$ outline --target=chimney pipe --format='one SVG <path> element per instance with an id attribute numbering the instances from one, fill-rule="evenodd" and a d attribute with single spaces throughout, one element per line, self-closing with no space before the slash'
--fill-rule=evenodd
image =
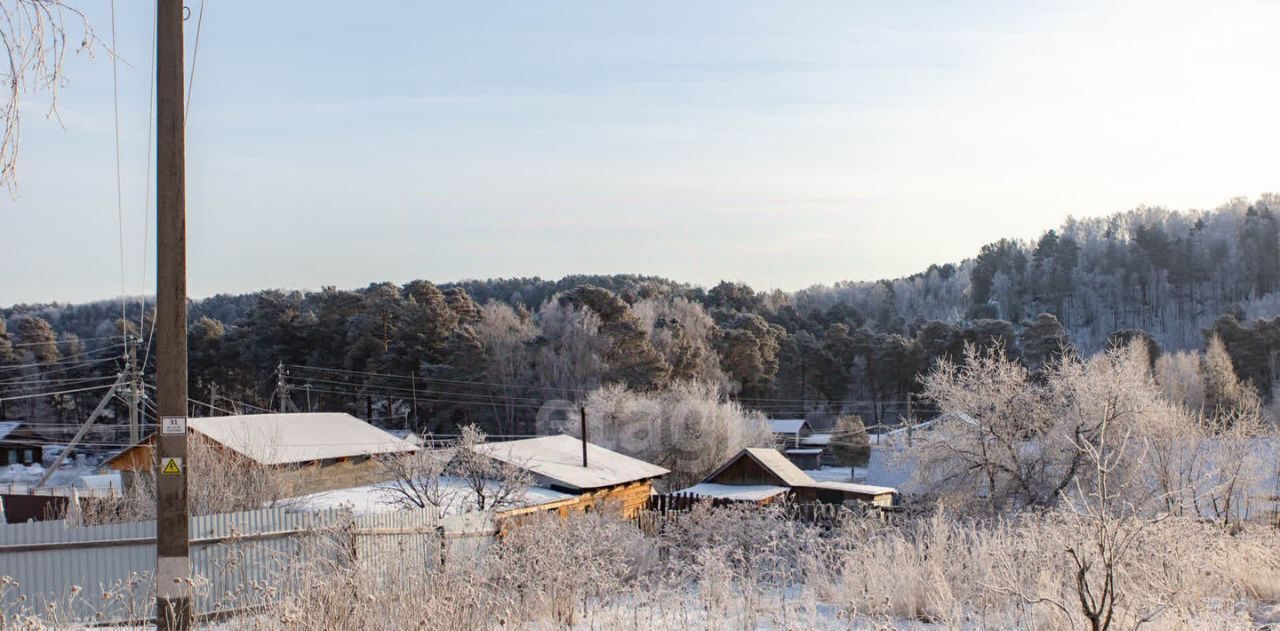
<path id="1" fill-rule="evenodd" d="M 587 448 L 588 444 L 587 421 L 585 406 L 580 407 L 581 423 L 582 458 L 582 465 L 585 469 L 588 465 L 588 455 Z"/>

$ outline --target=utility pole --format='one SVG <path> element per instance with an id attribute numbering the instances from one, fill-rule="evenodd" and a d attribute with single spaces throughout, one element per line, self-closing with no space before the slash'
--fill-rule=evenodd
<path id="1" fill-rule="evenodd" d="M 587 416 L 585 406 L 580 406 L 581 431 L 582 453 L 582 465 L 584 468 L 588 467 L 588 443 Z"/>
<path id="2" fill-rule="evenodd" d="M 140 385 L 140 376 L 138 371 L 136 353 L 137 340 L 132 336 L 127 339 L 128 349 L 128 370 L 130 377 L 129 427 L 129 440 L 131 445 L 137 444 L 141 438 L 139 419 Z"/>
<path id="3" fill-rule="evenodd" d="M 278 363 L 277 370 L 277 389 L 279 396 L 279 413 L 288 413 L 287 405 L 288 401 L 288 387 L 286 381 L 286 372 L 282 363 Z"/>
<path id="4" fill-rule="evenodd" d="M 192 625 L 192 596 L 190 577 L 186 418 L 188 413 L 185 178 L 183 0 L 157 0 L 156 94 L 157 98 L 156 155 L 157 260 L 156 359 L 158 415 L 161 421 L 157 437 L 158 453 L 156 477 L 157 509 L 156 622 L 158 631 L 188 631 Z"/>

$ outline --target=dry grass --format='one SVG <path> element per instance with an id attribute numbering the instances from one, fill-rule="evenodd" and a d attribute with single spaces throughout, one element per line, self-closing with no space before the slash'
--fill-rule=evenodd
<path id="1" fill-rule="evenodd" d="M 704 508 L 667 519 L 658 535 L 645 535 L 633 524 L 604 512 L 531 521 L 476 557 L 433 569 L 385 557 L 365 563 L 291 567 L 287 573 L 296 588 L 270 608 L 219 623 L 226 629 L 313 629 L 329 631 L 380 629 L 873 629 L 880 628 L 1068 630 L 1088 628 L 1075 599 L 1074 570 L 1064 550 L 1090 540 L 1092 523 L 1071 512 L 1058 510 L 987 521 L 956 519 L 941 513 L 894 523 L 854 516 L 833 524 L 806 524 L 790 520 L 779 510 Z M 1280 532 L 1258 525 L 1228 530 L 1214 523 L 1172 517 L 1144 528 L 1116 575 L 1120 596 L 1114 628 L 1170 629 L 1248 629 L 1280 620 Z M 71 627 L 75 622 L 47 612 L 7 612 L 3 628 Z"/>

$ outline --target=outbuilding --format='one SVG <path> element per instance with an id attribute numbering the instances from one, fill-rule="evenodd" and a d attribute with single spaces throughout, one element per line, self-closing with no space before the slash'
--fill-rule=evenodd
<path id="1" fill-rule="evenodd" d="M 20 421 L 6 421 L 0 423 L 0 466 L 19 464 L 29 465 L 34 464 L 38 465 L 42 463 L 44 439 L 27 423 Z"/>
<path id="2" fill-rule="evenodd" d="M 806 437 L 814 432 L 806 419 L 769 419 L 770 430 L 782 448 L 799 448 Z"/>
<path id="3" fill-rule="evenodd" d="M 748 448 L 741 451 L 710 474 L 698 485 L 677 491 L 675 495 L 688 494 L 715 499 L 725 499 L 736 495 L 740 498 L 749 498 L 757 503 L 772 501 L 779 495 L 786 494 L 793 502 L 805 503 L 844 504 L 848 502 L 859 502 L 881 507 L 889 507 L 895 504 L 897 493 L 894 488 L 843 482 L 816 481 L 777 450 L 764 448 Z M 742 491 L 735 493 L 735 487 Z"/>
<path id="4" fill-rule="evenodd" d="M 476 451 L 496 460 L 522 468 L 532 475 L 535 485 L 575 496 L 577 501 L 557 503 L 553 508 L 563 514 L 577 510 L 591 510 L 598 505 L 616 504 L 624 517 L 631 518 L 648 506 L 655 480 L 670 472 L 666 469 L 567 435 L 556 435 L 517 440 L 485 443 L 474 447 Z M 533 510 L 547 511 L 544 506 Z"/>
<path id="5" fill-rule="evenodd" d="M 282 475 L 295 495 L 372 483 L 384 477 L 374 457 L 414 452 L 419 448 L 346 413 L 291 413 L 188 418 L 187 425 L 189 440 L 207 441 L 224 459 L 222 466 L 267 467 Z M 107 460 L 104 466 L 127 474 L 152 470 L 155 433 Z"/>

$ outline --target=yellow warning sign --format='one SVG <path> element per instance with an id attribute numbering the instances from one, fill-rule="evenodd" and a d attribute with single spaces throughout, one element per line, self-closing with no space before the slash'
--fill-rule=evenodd
<path id="1" fill-rule="evenodd" d="M 182 475 L 182 458 L 168 457 L 162 460 L 160 473 L 163 475 Z"/>

